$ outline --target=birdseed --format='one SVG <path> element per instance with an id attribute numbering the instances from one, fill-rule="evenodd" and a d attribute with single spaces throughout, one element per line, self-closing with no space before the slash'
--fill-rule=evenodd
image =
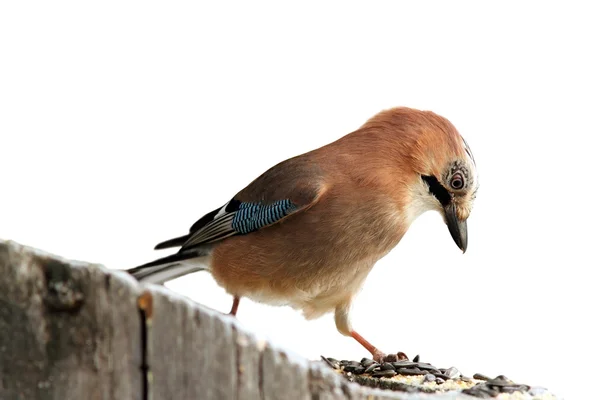
<path id="1" fill-rule="evenodd" d="M 471 377 L 463 376 L 457 367 L 439 368 L 429 363 L 420 362 L 420 357 L 416 356 L 411 362 L 404 354 L 405 360 L 379 363 L 369 358 L 364 358 L 359 361 L 343 360 L 339 361 L 333 358 L 322 357 L 323 361 L 331 368 L 341 373 L 349 380 L 366 386 L 405 392 L 421 392 L 428 393 L 458 391 L 476 398 L 490 399 L 499 396 L 503 399 L 525 399 L 532 400 L 537 399 L 550 400 L 557 399 L 545 389 L 513 382 L 504 375 L 500 375 L 493 379 L 483 374 L 477 373 Z M 395 359 L 391 356 L 384 359 Z"/>

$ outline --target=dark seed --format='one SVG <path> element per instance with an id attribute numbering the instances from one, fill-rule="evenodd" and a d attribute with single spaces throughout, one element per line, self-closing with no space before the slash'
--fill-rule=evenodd
<path id="1" fill-rule="evenodd" d="M 326 358 L 323 356 L 321 356 L 322 360 L 328 364 L 331 368 L 335 369 L 339 369 L 340 367 L 339 362 L 336 360 L 332 358 Z"/>
<path id="2" fill-rule="evenodd" d="M 443 379 L 444 381 L 449 379 L 451 378 L 444 374 L 440 374 L 434 373 L 432 374 L 438 378 Z"/>
<path id="3" fill-rule="evenodd" d="M 398 361 L 391 364 L 397 369 L 400 368 L 412 368 L 417 366 L 417 363 L 408 361 Z"/>
<path id="4" fill-rule="evenodd" d="M 488 381 L 487 380 L 487 384 L 490 386 L 495 386 L 502 387 L 515 385 L 511 382 L 506 380 L 501 380 L 496 378 Z"/>
<path id="5" fill-rule="evenodd" d="M 485 398 L 496 397 L 500 392 L 490 387 L 485 383 L 480 383 L 468 389 L 463 390 L 463 393 L 471 395 L 480 398 Z"/>
<path id="6" fill-rule="evenodd" d="M 353 365 L 344 365 L 343 367 L 342 365 L 342 370 L 346 372 L 354 372 L 357 367 Z"/>
<path id="7" fill-rule="evenodd" d="M 492 379 L 484 375 L 479 373 L 475 373 L 473 376 L 474 379 L 483 380 L 488 381 Z"/>
<path id="8" fill-rule="evenodd" d="M 417 364 L 420 360 L 420 355 L 416 355 L 413 359 L 412 361 L 415 362 L 417 362 Z"/>
<path id="9" fill-rule="evenodd" d="M 361 365 L 366 368 L 367 367 L 375 363 L 377 363 L 372 359 L 366 358 L 362 358 L 364 359 L 361 359 Z"/>
<path id="10" fill-rule="evenodd" d="M 387 362 L 386 362 L 381 365 L 381 370 L 393 370 L 395 369 L 393 365 L 391 363 Z"/>
<path id="11" fill-rule="evenodd" d="M 359 375 L 364 373 L 366 369 L 365 368 L 361 366 L 362 367 L 358 367 L 354 370 L 354 374 Z"/>
<path id="12" fill-rule="evenodd" d="M 429 363 L 419 363 L 421 362 L 417 363 L 417 367 L 420 369 L 427 370 L 433 370 L 437 368 L 433 366 Z"/>
<path id="13" fill-rule="evenodd" d="M 375 377 L 392 377 L 396 375 L 396 372 L 393 370 L 381 370 L 383 371 L 378 371 L 373 373 L 372 376 Z"/>
<path id="14" fill-rule="evenodd" d="M 489 394 L 491 394 L 495 395 L 499 394 L 499 390 L 493 387 L 486 385 L 488 384 L 484 384 L 480 386 L 479 385 L 478 389 Z"/>
<path id="15" fill-rule="evenodd" d="M 435 382 L 436 378 L 433 374 L 426 374 L 424 377 L 423 382 Z"/>
<path id="16" fill-rule="evenodd" d="M 515 384 L 516 385 L 512 385 L 499 388 L 501 392 L 506 393 L 523 392 L 525 392 L 529 390 L 529 386 L 525 385 Z"/>
<path id="17" fill-rule="evenodd" d="M 510 379 L 509 379 L 505 376 L 504 375 L 500 375 L 496 377 L 495 380 L 499 380 L 510 381 Z"/>
<path id="18" fill-rule="evenodd" d="M 397 370 L 398 374 L 405 375 L 426 375 L 427 373 L 428 372 L 424 371 L 414 368 L 403 368 Z"/>
<path id="19" fill-rule="evenodd" d="M 377 363 L 372 363 L 367 369 L 366 367 L 365 373 L 370 373 L 374 371 L 380 367 L 381 366 Z"/>
<path id="20" fill-rule="evenodd" d="M 496 389 L 489 387 L 488 387 L 485 386 L 480 388 L 481 391 L 491 396 L 496 397 L 500 392 Z"/>
<path id="21" fill-rule="evenodd" d="M 446 381 L 445 380 L 439 377 L 436 377 L 435 380 L 436 384 L 442 384 Z"/>

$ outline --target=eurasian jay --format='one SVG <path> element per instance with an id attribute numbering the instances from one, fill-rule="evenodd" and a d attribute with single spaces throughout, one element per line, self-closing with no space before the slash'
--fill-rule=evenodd
<path id="1" fill-rule="evenodd" d="M 140 281 L 161 283 L 198 270 L 208 270 L 220 286 L 233 296 L 232 315 L 236 314 L 240 298 L 245 297 L 267 304 L 286 305 L 302 310 L 308 320 L 334 310 L 337 329 L 344 335 L 353 337 L 379 361 L 389 358 L 355 331 L 350 324 L 349 311 L 352 300 L 376 262 L 397 245 L 413 221 L 425 211 L 434 210 L 440 212 L 456 245 L 464 252 L 467 248 L 467 223 L 478 186 L 475 162 L 467 143 L 448 120 L 432 112 L 405 108 L 394 108 L 377 114 L 356 131 L 320 148 L 284 161 L 266 171 L 224 205 L 205 215 L 192 225 L 188 234 L 158 244 L 155 249 L 180 247 L 177 253 L 129 270 Z"/>

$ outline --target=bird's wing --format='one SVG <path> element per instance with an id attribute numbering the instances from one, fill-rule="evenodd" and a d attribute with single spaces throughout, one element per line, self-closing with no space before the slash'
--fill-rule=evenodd
<path id="1" fill-rule="evenodd" d="M 204 244 L 213 243 L 231 236 L 249 233 L 281 221 L 290 215 L 304 208 L 302 205 L 297 205 L 289 199 L 283 199 L 270 202 L 243 202 L 233 197 L 226 205 L 219 209 L 212 219 L 208 220 L 205 224 L 198 227 L 191 232 L 189 237 L 183 245 L 182 250 Z"/>
<path id="2" fill-rule="evenodd" d="M 181 252 L 216 242 L 235 235 L 247 234 L 280 222 L 291 216 L 309 208 L 317 202 L 324 192 L 324 184 L 318 167 L 304 164 L 297 159 L 291 159 L 277 165 L 266 172 L 241 191 L 222 207 L 212 211 L 201 218 L 190 228 L 190 234 L 161 243 L 155 248 L 164 248 L 182 245 Z"/>

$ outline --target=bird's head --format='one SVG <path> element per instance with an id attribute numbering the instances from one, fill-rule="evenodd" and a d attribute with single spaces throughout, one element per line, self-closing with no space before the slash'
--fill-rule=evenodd
<path id="1" fill-rule="evenodd" d="M 421 201 L 426 197 L 425 204 L 421 205 L 440 212 L 456 245 L 465 253 L 468 243 L 467 220 L 471 212 L 478 187 L 478 179 L 475 162 L 468 144 L 449 121 L 433 113 L 425 113 L 425 118 L 428 122 L 421 131 L 421 135 L 417 137 L 413 155 L 414 164 L 418 175 L 417 182 L 417 201 Z"/>
<path id="2" fill-rule="evenodd" d="M 468 144 L 448 120 L 432 112 L 405 108 L 394 108 L 380 113 L 367 122 L 364 127 L 380 138 L 383 145 L 380 150 L 384 157 L 395 160 L 399 163 L 394 177 L 401 177 L 407 189 L 402 196 L 401 203 L 404 208 L 404 215 L 407 226 L 424 211 L 435 210 L 441 213 L 455 242 L 464 253 L 468 245 L 467 223 L 473 204 L 478 186 L 478 180 L 475 162 Z"/>

